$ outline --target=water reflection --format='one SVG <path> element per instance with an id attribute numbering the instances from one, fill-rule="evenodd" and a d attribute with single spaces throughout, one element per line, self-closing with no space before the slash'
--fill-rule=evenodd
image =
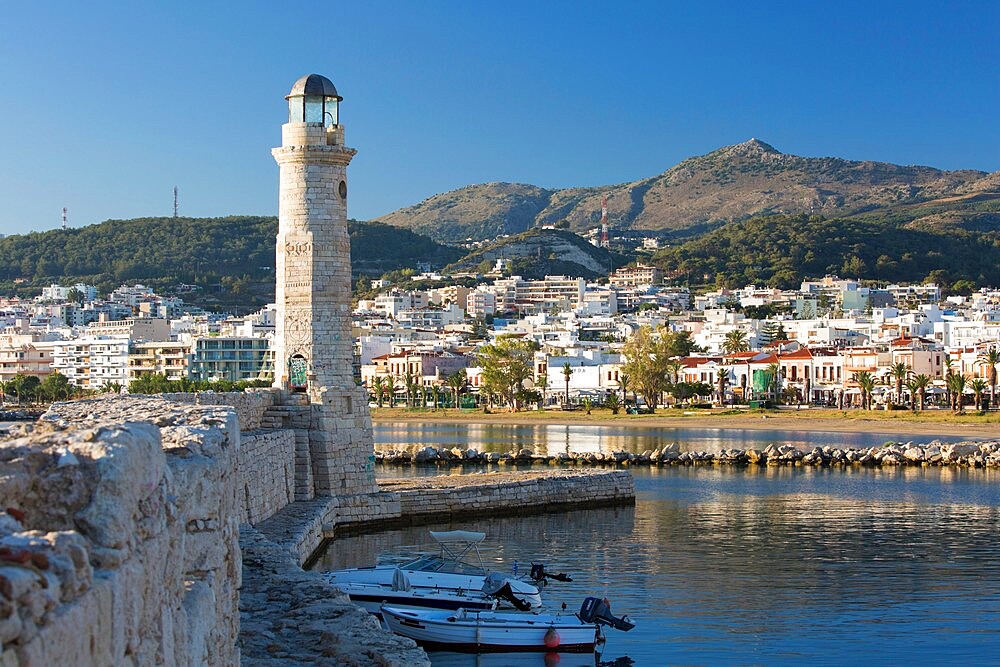
<path id="1" fill-rule="evenodd" d="M 855 447 L 870 447 L 892 440 L 911 440 L 925 442 L 935 439 L 947 442 L 962 440 L 956 436 L 902 436 L 890 433 L 850 433 L 807 431 L 674 427 L 651 427 L 542 424 L 536 425 L 453 423 L 381 422 L 375 425 L 374 435 L 377 449 L 415 450 L 428 445 L 440 448 L 473 448 L 486 452 L 507 452 L 513 449 L 529 448 L 537 454 L 554 455 L 564 452 L 585 453 L 624 451 L 639 453 L 676 442 L 686 451 L 718 451 L 725 448 L 754 446 L 762 448 L 772 443 L 794 445 L 806 451 L 816 446 Z"/>
<path id="2" fill-rule="evenodd" d="M 820 468 L 700 466 L 634 470 L 639 497 L 635 509 L 583 511 L 514 519 L 485 519 L 340 539 L 324 555 L 321 567 L 373 564 L 382 553 L 396 549 L 413 550 L 427 544 L 426 529 L 468 528 L 485 531 L 495 548 L 486 553 L 495 569 L 510 571 L 514 560 L 537 558 L 575 578 L 571 583 L 553 583 L 545 592 L 546 605 L 577 607 L 585 595 L 609 596 L 616 614 L 628 613 L 639 624 L 630 634 L 609 632 L 606 655 L 629 655 L 639 665 L 688 664 L 976 664 L 993 663 L 1000 647 L 1000 472 L 954 468 Z M 475 657 L 461 656 L 448 664 L 475 665 Z"/>

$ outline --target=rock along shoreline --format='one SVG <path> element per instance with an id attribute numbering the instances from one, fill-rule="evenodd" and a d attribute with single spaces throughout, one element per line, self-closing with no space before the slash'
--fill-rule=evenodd
<path id="1" fill-rule="evenodd" d="M 717 452 L 697 451 L 682 451 L 679 444 L 671 443 L 659 448 L 638 453 L 620 451 L 604 453 L 561 453 L 553 455 L 541 455 L 528 448 L 504 453 L 493 452 L 481 453 L 474 449 L 440 449 L 428 446 L 415 451 L 385 450 L 376 452 L 376 463 L 392 466 L 421 466 L 526 465 L 649 466 L 711 464 L 724 464 L 742 466 L 786 465 L 809 466 L 931 466 L 1000 467 L 1000 441 L 984 441 L 949 443 L 934 441 L 924 444 L 892 442 L 870 448 L 841 448 L 826 446 L 804 451 L 793 446 L 772 444 L 762 449 L 723 449 Z"/>

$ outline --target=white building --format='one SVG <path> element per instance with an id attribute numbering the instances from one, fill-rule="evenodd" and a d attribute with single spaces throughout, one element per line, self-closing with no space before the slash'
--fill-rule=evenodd
<path id="1" fill-rule="evenodd" d="M 108 381 L 127 386 L 128 377 L 129 340 L 125 337 L 86 337 L 73 340 L 56 342 L 53 346 L 52 359 L 52 369 L 67 377 L 71 385 L 86 388 L 98 388 Z"/>

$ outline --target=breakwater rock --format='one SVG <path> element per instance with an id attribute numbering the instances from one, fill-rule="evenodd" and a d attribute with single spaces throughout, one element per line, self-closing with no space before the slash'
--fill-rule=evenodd
<path id="1" fill-rule="evenodd" d="M 415 451 L 388 450 L 376 452 L 376 462 L 388 465 L 404 465 L 456 466 L 493 464 L 500 465 L 528 465 L 532 464 L 606 466 L 723 464 L 734 465 L 790 465 L 813 466 L 849 465 L 872 466 L 945 466 L 1000 467 L 1000 441 L 945 443 L 932 441 L 926 444 L 891 442 L 868 448 L 817 447 L 806 451 L 790 445 L 771 444 L 764 448 L 724 449 L 715 452 L 701 451 L 682 451 L 677 443 L 666 444 L 662 447 L 640 453 L 624 452 L 603 452 L 540 454 L 528 448 L 503 453 L 495 452 L 482 453 L 473 449 L 424 447 Z"/>

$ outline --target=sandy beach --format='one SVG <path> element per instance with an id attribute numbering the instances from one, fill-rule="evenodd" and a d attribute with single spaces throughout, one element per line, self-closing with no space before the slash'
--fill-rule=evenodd
<path id="1" fill-rule="evenodd" d="M 730 411 L 724 414 L 699 411 L 661 410 L 653 415 L 613 415 L 607 410 L 593 410 L 589 416 L 583 411 L 564 412 L 559 410 L 485 413 L 481 411 L 429 410 L 409 410 L 402 408 L 372 408 L 373 422 L 419 422 L 428 423 L 455 422 L 511 424 L 581 424 L 623 427 L 679 427 L 805 431 L 897 433 L 901 436 L 936 435 L 966 436 L 971 439 L 1000 438 L 1000 414 L 979 415 L 972 413 L 955 415 L 947 411 L 928 411 L 915 415 L 905 411 L 887 412 L 842 411 L 814 409 L 771 411 L 766 414 L 751 412 L 735 414 Z"/>

